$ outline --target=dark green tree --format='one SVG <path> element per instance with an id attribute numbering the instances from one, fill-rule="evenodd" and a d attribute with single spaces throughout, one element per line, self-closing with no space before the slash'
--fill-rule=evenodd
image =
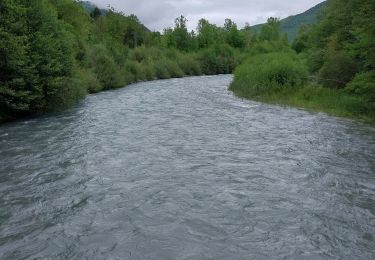
<path id="1" fill-rule="evenodd" d="M 197 39 L 199 48 L 205 48 L 210 46 L 214 44 L 223 43 L 223 38 L 225 37 L 220 37 L 219 27 L 209 23 L 210 22 L 204 19 L 200 19 L 198 23 L 197 30 Z"/>
<path id="2" fill-rule="evenodd" d="M 235 48 L 241 48 L 245 47 L 245 39 L 243 34 L 241 34 L 237 27 L 236 23 L 235 23 L 230 19 L 226 19 L 225 22 L 224 26 L 224 30 L 226 34 L 226 42 L 230 45 Z"/>
<path id="3" fill-rule="evenodd" d="M 40 88 L 34 84 L 37 78 L 35 67 L 32 63 L 30 57 L 31 48 L 28 36 L 28 30 L 27 17 L 28 9 L 21 0 L 5 0 L 0 2 L 0 121 L 9 118 L 24 114 L 30 110 L 30 106 L 41 93 Z"/>
<path id="4" fill-rule="evenodd" d="M 278 18 L 270 17 L 269 19 L 268 17 L 267 23 L 262 27 L 258 37 L 260 39 L 258 40 L 265 41 L 265 40 L 272 41 L 276 41 L 281 39 L 280 21 Z"/>
<path id="5" fill-rule="evenodd" d="M 90 14 L 91 17 L 96 20 L 102 15 L 102 11 L 97 7 L 94 8 L 94 9 Z"/>
<path id="6" fill-rule="evenodd" d="M 175 38 L 176 46 L 179 49 L 184 51 L 188 51 L 190 46 L 191 36 L 188 31 L 186 23 L 187 23 L 187 19 L 183 16 L 181 14 L 181 16 L 175 19 L 175 27 L 173 31 L 173 37 Z"/>

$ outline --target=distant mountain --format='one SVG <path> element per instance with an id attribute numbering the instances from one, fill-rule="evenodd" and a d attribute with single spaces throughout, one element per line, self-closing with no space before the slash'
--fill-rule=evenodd
<path id="1" fill-rule="evenodd" d="M 283 32 L 287 33 L 289 41 L 293 41 L 294 40 L 298 33 L 299 29 L 302 25 L 308 25 L 316 23 L 318 15 L 322 9 L 326 6 L 327 2 L 328 1 L 325 1 L 302 13 L 297 15 L 287 17 L 287 18 L 281 20 L 281 28 Z M 258 32 L 264 24 L 260 24 L 258 25 L 252 26 L 253 31 Z"/>

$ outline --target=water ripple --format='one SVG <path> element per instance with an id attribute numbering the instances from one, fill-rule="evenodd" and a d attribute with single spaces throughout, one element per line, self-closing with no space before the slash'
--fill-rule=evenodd
<path id="1" fill-rule="evenodd" d="M 216 76 L 166 80 L 135 84 L 123 89 L 92 95 L 75 107 L 56 115 L 6 124 L 0 127 L 0 259 L 329 259 L 373 259 L 375 255 L 375 129 L 354 121 L 330 117 L 321 113 L 313 113 L 238 99 L 226 90 L 232 76 Z"/>

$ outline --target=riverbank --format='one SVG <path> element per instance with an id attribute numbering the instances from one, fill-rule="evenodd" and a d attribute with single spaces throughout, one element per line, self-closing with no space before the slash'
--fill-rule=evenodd
<path id="1" fill-rule="evenodd" d="M 228 18 L 223 27 L 216 26 L 203 19 L 198 24 L 200 29 L 193 33 L 188 30 L 185 16 L 176 17 L 174 28 L 167 28 L 162 32 L 152 32 L 141 23 L 135 15 L 128 16 L 113 9 L 104 11 L 97 8 L 93 11 L 88 11 L 80 1 L 65 0 L 67 1 L 5 1 L 0 10 L 0 26 L 4 35 L 0 39 L 0 55 L 5 62 L 0 62 L 0 102 L 0 122 L 47 113 L 69 107 L 89 94 L 122 87 L 136 82 L 206 74 L 212 75 L 232 72 L 241 61 L 251 41 L 250 30 L 242 30 Z"/>
<path id="2" fill-rule="evenodd" d="M 280 89 L 269 89 L 271 90 L 254 96 L 250 94 L 243 88 L 236 87 L 233 82 L 229 88 L 236 96 L 261 102 L 301 108 L 311 111 L 318 112 L 323 112 L 333 116 L 349 118 L 359 120 L 367 123 L 374 124 L 375 122 L 375 117 L 374 108 L 370 106 L 365 98 L 360 96 L 354 96 L 347 93 L 343 90 L 331 89 L 325 88 L 318 85 L 308 84 L 302 87 L 287 87 Z"/>

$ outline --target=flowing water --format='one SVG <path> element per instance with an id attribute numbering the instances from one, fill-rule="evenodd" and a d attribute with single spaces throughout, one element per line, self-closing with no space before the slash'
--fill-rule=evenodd
<path id="1" fill-rule="evenodd" d="M 263 104 L 234 97 L 227 89 L 232 76 L 214 76 L 167 80 L 135 84 L 126 88 L 92 95 L 72 109 L 56 115 L 10 123 L 0 126 L 0 259 L 276 259 L 375 259 L 375 129 L 357 122 L 299 110 Z"/>

